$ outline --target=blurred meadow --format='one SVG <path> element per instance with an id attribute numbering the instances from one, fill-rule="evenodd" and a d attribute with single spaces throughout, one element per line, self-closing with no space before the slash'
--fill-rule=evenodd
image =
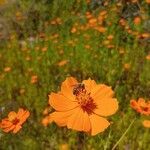
<path id="1" fill-rule="evenodd" d="M 130 100 L 141 97 L 150 101 L 150 0 L 0 0 L 0 119 L 6 117 L 10 111 L 17 111 L 20 107 L 30 110 L 30 116 L 22 128 L 17 134 L 7 133 L 0 130 L 0 150 L 74 150 L 78 149 L 89 150 L 111 150 L 115 144 L 119 141 L 116 150 L 150 150 L 150 129 L 143 126 L 142 121 L 146 119 L 150 119 L 149 116 L 139 115 L 130 107 Z M 50 124 L 45 128 L 41 122 L 45 115 L 43 111 L 48 107 L 48 95 L 52 92 L 56 92 L 60 90 L 61 83 L 69 76 L 73 76 L 80 81 L 90 78 L 94 80 L 98 83 L 102 83 L 111 86 L 119 103 L 119 108 L 115 115 L 112 116 L 108 119 L 113 123 L 105 131 L 94 136 L 83 134 L 83 139 L 82 148 L 79 148 L 78 132 L 65 127 L 61 128 L 54 123 Z M 135 120 L 132 126 L 120 141 L 119 140 L 128 128 L 134 119 Z"/>

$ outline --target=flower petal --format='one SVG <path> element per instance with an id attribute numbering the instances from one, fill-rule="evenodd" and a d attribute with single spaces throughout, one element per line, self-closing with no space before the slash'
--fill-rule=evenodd
<path id="1" fill-rule="evenodd" d="M 69 117 L 67 124 L 67 127 L 78 131 L 82 131 L 89 132 L 91 128 L 91 126 L 88 114 L 79 107 L 76 109 L 75 108 L 75 112 Z"/>
<path id="2" fill-rule="evenodd" d="M 46 117 L 42 119 L 42 123 L 45 127 L 49 125 L 47 124 L 50 124 L 52 121 L 51 116 L 50 115 L 46 116 Z"/>
<path id="3" fill-rule="evenodd" d="M 15 127 L 15 125 L 13 125 L 4 129 L 2 130 L 7 133 L 14 129 Z"/>
<path id="4" fill-rule="evenodd" d="M 133 109 L 137 109 L 138 108 L 139 110 L 139 106 L 138 103 L 134 100 L 130 100 L 130 105 Z"/>
<path id="5" fill-rule="evenodd" d="M 10 122 L 11 121 L 15 119 L 17 115 L 16 112 L 12 111 L 8 114 L 8 118 Z"/>
<path id="6" fill-rule="evenodd" d="M 57 125 L 62 126 L 66 126 L 67 124 L 68 118 L 74 113 L 75 109 L 73 109 L 68 111 L 62 112 L 56 112 L 58 111 L 51 113 L 53 114 L 50 114 L 51 121 L 49 120 L 51 122 L 54 121 Z"/>
<path id="7" fill-rule="evenodd" d="M 19 118 L 20 120 L 19 124 L 23 124 L 27 119 L 30 115 L 30 112 L 28 111 L 24 111 L 23 115 L 19 117 L 21 118 Z"/>
<path id="8" fill-rule="evenodd" d="M 94 114 L 90 115 L 91 129 L 91 135 L 93 136 L 99 133 L 104 131 L 110 124 L 106 119 Z"/>
<path id="9" fill-rule="evenodd" d="M 138 101 L 138 105 L 143 107 L 147 106 L 147 104 L 143 98 L 139 98 Z"/>
<path id="10" fill-rule="evenodd" d="M 111 97 L 115 94 L 114 93 L 112 89 L 110 89 L 112 88 L 103 84 L 98 84 L 100 85 L 96 85 L 95 88 L 92 89 L 91 93 L 91 97 L 93 97 L 93 99 L 100 99 L 108 97 L 106 98 Z"/>
<path id="11" fill-rule="evenodd" d="M 14 124 L 7 119 L 3 119 L 1 123 L 0 124 L 0 128 L 8 128 L 12 126 Z"/>
<path id="12" fill-rule="evenodd" d="M 49 96 L 49 103 L 55 110 L 60 111 L 65 111 L 70 110 L 78 106 L 78 103 L 75 101 L 71 101 L 67 98 L 65 97 L 61 94 L 50 93 L 52 94 L 50 95 Z"/>
<path id="13" fill-rule="evenodd" d="M 74 98 L 73 91 L 74 86 L 79 83 L 77 81 L 76 79 L 72 77 L 70 77 L 66 78 L 66 80 L 62 83 L 61 87 L 61 91 L 63 95 L 70 99 Z"/>
<path id="14" fill-rule="evenodd" d="M 20 125 L 16 125 L 15 129 L 14 127 L 13 133 L 17 133 L 22 127 Z"/>
<path id="15" fill-rule="evenodd" d="M 20 108 L 19 109 L 17 115 L 18 119 L 19 117 L 20 119 L 25 112 L 24 109 Z"/>
<path id="16" fill-rule="evenodd" d="M 82 80 L 84 81 L 82 82 L 85 86 L 85 89 L 89 92 L 91 92 L 92 89 L 95 88 L 96 84 L 97 85 L 95 81 L 90 79 L 86 80 Z"/>
<path id="17" fill-rule="evenodd" d="M 94 113 L 95 113 L 101 116 L 108 116 L 114 114 L 118 109 L 118 104 L 117 99 L 113 98 L 105 98 L 103 99 L 99 99 L 95 100 L 96 102 L 97 107 L 94 111 Z"/>

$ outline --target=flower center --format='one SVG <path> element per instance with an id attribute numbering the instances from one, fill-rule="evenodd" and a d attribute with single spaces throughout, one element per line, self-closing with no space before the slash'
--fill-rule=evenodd
<path id="1" fill-rule="evenodd" d="M 84 84 L 80 83 L 76 85 L 73 90 L 73 93 L 76 97 L 76 101 L 77 99 L 78 103 L 82 109 L 88 113 L 89 114 L 91 114 L 96 107 L 96 105 L 93 100 L 91 96 L 90 97 L 90 93 L 87 92 L 85 88 Z"/>
<path id="2" fill-rule="evenodd" d="M 19 123 L 19 120 L 16 115 L 10 115 L 9 117 L 9 121 L 10 121 L 15 125 Z"/>
<path id="3" fill-rule="evenodd" d="M 17 125 L 19 123 L 19 119 L 17 118 L 16 118 L 11 122 L 15 125 Z"/>
<path id="4" fill-rule="evenodd" d="M 148 107 L 147 106 L 143 107 L 141 105 L 141 109 L 146 112 L 148 111 Z"/>

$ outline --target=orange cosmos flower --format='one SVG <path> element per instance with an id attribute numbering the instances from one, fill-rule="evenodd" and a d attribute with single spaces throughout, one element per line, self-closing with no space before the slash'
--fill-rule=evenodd
<path id="1" fill-rule="evenodd" d="M 91 2 L 91 0 L 86 0 L 87 4 Z"/>
<path id="2" fill-rule="evenodd" d="M 110 49 L 116 47 L 112 44 L 108 45 L 107 44 L 107 48 L 109 48 Z"/>
<path id="3" fill-rule="evenodd" d="M 126 20 L 122 18 L 122 20 L 121 18 L 119 22 L 121 26 L 125 26 L 127 24 Z"/>
<path id="4" fill-rule="evenodd" d="M 93 17 L 91 13 L 90 12 L 86 12 L 86 17 L 87 19 L 91 19 Z"/>
<path id="5" fill-rule="evenodd" d="M 59 150 L 69 150 L 69 145 L 67 144 L 61 144 L 59 148 Z"/>
<path id="6" fill-rule="evenodd" d="M 147 58 L 145 59 L 150 60 L 150 54 L 145 57 Z"/>
<path id="7" fill-rule="evenodd" d="M 140 38 L 149 38 L 150 36 L 150 34 L 148 33 L 144 33 L 140 35 Z"/>
<path id="8" fill-rule="evenodd" d="M 68 62 L 68 60 L 64 60 L 60 61 L 57 65 L 61 67 L 62 66 L 66 65 Z"/>
<path id="9" fill-rule="evenodd" d="M 107 38 L 109 40 L 111 40 L 115 37 L 112 35 L 108 35 Z"/>
<path id="10" fill-rule="evenodd" d="M 20 95 L 21 95 L 25 93 L 25 89 L 23 88 L 22 87 L 19 91 Z"/>
<path id="11" fill-rule="evenodd" d="M 150 4 L 150 0 L 146 0 L 146 3 Z"/>
<path id="12" fill-rule="evenodd" d="M 38 82 L 38 76 L 37 75 L 33 75 L 31 78 L 30 83 L 34 84 Z"/>
<path id="13" fill-rule="evenodd" d="M 42 52 L 46 52 L 48 49 L 48 47 L 43 47 L 42 50 Z"/>
<path id="14" fill-rule="evenodd" d="M 102 16 L 106 16 L 107 12 L 108 11 L 104 10 L 100 12 L 99 15 Z"/>
<path id="15" fill-rule="evenodd" d="M 71 33 L 76 33 L 77 31 L 77 30 L 74 26 L 71 30 Z"/>
<path id="16" fill-rule="evenodd" d="M 150 101 L 147 102 L 147 104 L 143 98 L 139 98 L 138 101 L 134 100 L 131 100 L 130 103 L 131 107 L 141 114 L 146 115 L 150 115 Z"/>
<path id="17" fill-rule="evenodd" d="M 82 131 L 92 134 L 90 135 L 95 135 L 105 130 L 110 124 L 105 117 L 109 116 L 113 114 L 117 111 L 118 107 L 118 103 L 116 98 L 113 98 L 114 93 L 111 88 L 106 85 L 102 84 L 95 84 L 97 83 L 93 80 L 89 79 L 88 80 L 84 80 L 82 83 L 78 83 L 76 79 L 72 77 L 68 77 L 62 84 L 61 89 L 61 91 L 57 93 L 51 93 L 49 96 L 49 103 L 56 111 L 51 114 L 50 113 L 51 121 L 54 121 L 57 125 L 62 126 L 66 126 L 70 129 L 73 129 L 78 131 Z"/>
<path id="18" fill-rule="evenodd" d="M 99 26 L 94 28 L 101 33 L 107 32 L 106 31 L 107 29 L 106 28 L 102 26 Z"/>
<path id="19" fill-rule="evenodd" d="M 90 19 L 88 23 L 91 25 L 89 26 L 95 26 L 97 23 L 97 19 L 93 17 L 93 18 Z"/>
<path id="20" fill-rule="evenodd" d="M 91 47 L 91 46 L 87 44 L 88 45 L 83 46 L 87 49 L 90 49 Z"/>
<path id="21" fill-rule="evenodd" d="M 11 67 L 5 67 L 4 70 L 4 72 L 10 72 L 11 71 Z"/>
<path id="22" fill-rule="evenodd" d="M 129 63 L 125 63 L 124 65 L 124 69 L 129 70 L 131 66 Z"/>
<path id="23" fill-rule="evenodd" d="M 137 17 L 135 17 L 133 21 L 135 25 L 139 25 L 141 23 L 141 19 L 138 15 Z"/>
<path id="24" fill-rule="evenodd" d="M 2 119 L 2 121 L 0 123 L 0 127 L 3 131 L 7 133 L 8 132 L 13 131 L 11 132 L 16 133 L 22 128 L 22 124 L 26 121 L 30 114 L 30 112 L 21 108 L 20 108 L 18 112 L 19 113 L 17 113 L 13 111 L 12 111 L 9 113 L 7 118 Z"/>
<path id="25" fill-rule="evenodd" d="M 150 128 L 150 120 L 144 120 L 143 122 L 143 126 L 147 128 Z"/>

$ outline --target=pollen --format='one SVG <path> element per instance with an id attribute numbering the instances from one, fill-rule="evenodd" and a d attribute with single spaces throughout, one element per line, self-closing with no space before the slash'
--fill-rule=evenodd
<path id="1" fill-rule="evenodd" d="M 91 94 L 87 92 L 85 88 L 81 90 L 80 89 L 80 93 L 79 91 L 77 95 L 76 94 L 76 99 L 78 103 L 83 110 L 84 111 L 85 111 L 89 114 L 91 114 L 96 107 L 96 105 L 93 100 L 93 98 L 89 95 Z"/>
<path id="2" fill-rule="evenodd" d="M 19 123 L 19 118 L 18 120 L 17 115 L 18 114 L 14 113 L 10 115 L 9 116 L 9 121 L 13 123 L 15 125 Z"/>
<path id="3" fill-rule="evenodd" d="M 17 118 L 16 118 L 11 122 L 15 125 L 17 125 L 19 123 L 19 119 Z"/>

